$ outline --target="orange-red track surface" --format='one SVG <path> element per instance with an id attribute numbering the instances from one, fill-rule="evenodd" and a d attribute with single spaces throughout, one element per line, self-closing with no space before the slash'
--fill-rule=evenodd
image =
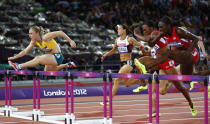
<path id="1" fill-rule="evenodd" d="M 160 109 L 161 115 L 160 120 L 160 124 L 204 124 L 204 105 L 203 92 L 198 92 L 196 93 L 190 93 L 194 104 L 195 104 L 198 111 L 198 115 L 194 118 L 191 114 L 188 104 L 184 98 L 181 93 L 169 93 L 165 95 L 160 95 Z M 144 124 L 148 123 L 147 115 L 149 111 L 148 104 L 148 94 L 139 94 L 137 95 L 119 95 L 114 97 L 113 106 L 113 124 Z M 76 120 L 84 120 L 99 119 L 103 119 L 103 106 L 99 106 L 99 102 L 104 98 L 102 97 L 77 97 L 73 100 L 75 100 L 75 112 Z M 65 98 L 54 98 L 52 99 L 41 99 L 41 111 L 45 111 L 45 115 L 65 115 Z M 17 107 L 21 111 L 29 111 L 33 109 L 32 103 L 33 103 L 32 99 L 26 99 L 22 100 L 12 100 L 13 107 Z M 0 123 L 3 124 L 15 123 L 16 124 L 32 124 L 30 123 L 46 124 L 42 122 L 35 122 L 28 120 L 14 118 L 10 118 L 2 116 L 0 116 Z M 4 105 L 4 100 L 0 100 L 0 105 Z M 208 111 L 209 116 L 208 120 L 210 124 L 210 111 Z M 155 118 L 153 118 L 153 123 L 155 124 Z M 210 105 L 207 109 L 210 110 Z"/>

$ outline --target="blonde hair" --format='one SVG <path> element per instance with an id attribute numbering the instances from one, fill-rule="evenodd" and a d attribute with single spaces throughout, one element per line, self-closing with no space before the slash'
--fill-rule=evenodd
<path id="1" fill-rule="evenodd" d="M 44 29 L 42 26 L 32 26 L 30 29 L 34 30 L 35 32 L 40 34 L 40 36 L 48 32 L 45 30 Z"/>

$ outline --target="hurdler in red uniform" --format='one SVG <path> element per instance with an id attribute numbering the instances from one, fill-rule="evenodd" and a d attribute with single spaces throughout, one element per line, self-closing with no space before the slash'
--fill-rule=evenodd
<path id="1" fill-rule="evenodd" d="M 172 47 L 176 47 L 176 48 L 181 50 L 185 50 L 189 47 L 192 42 L 192 40 L 187 40 L 183 38 L 179 38 L 177 34 L 176 33 L 176 28 L 178 27 L 173 27 L 172 35 L 170 37 L 168 34 L 164 36 L 166 37 L 164 37 L 167 41 L 169 46 Z M 191 56 L 193 57 L 193 64 L 196 64 L 198 62 L 199 58 L 199 53 L 197 49 L 195 48 L 193 48 L 191 52 Z"/>

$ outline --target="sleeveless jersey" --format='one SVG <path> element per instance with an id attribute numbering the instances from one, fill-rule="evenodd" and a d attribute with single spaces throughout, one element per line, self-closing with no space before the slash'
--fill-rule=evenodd
<path id="1" fill-rule="evenodd" d="M 160 38 L 160 39 L 154 46 L 151 50 L 151 56 L 154 58 L 156 58 L 156 54 L 159 49 L 164 47 L 167 46 L 167 43 L 165 39 L 164 38 Z M 156 30 L 152 32 L 159 33 L 159 32 L 160 31 Z"/>
<path id="2" fill-rule="evenodd" d="M 187 40 L 183 38 L 179 38 L 177 34 L 176 33 L 176 27 L 173 27 L 172 35 L 171 36 L 167 35 L 166 34 L 165 38 L 167 41 L 169 46 L 173 46 L 178 48 L 181 49 L 186 49 L 190 45 L 192 41 L 191 40 Z"/>
<path id="3" fill-rule="evenodd" d="M 158 50 L 166 46 L 167 46 L 167 42 L 163 37 L 161 38 L 160 39 L 154 46 L 151 50 L 151 54 L 152 58 L 156 58 L 156 54 Z M 167 70 L 175 67 L 175 63 L 174 60 L 170 59 L 169 59 L 164 62 L 160 64 L 159 63 L 159 68 L 163 70 Z M 152 32 L 159 33 L 159 32 L 160 31 L 156 30 Z"/>
<path id="4" fill-rule="evenodd" d="M 39 46 L 40 49 L 45 52 L 48 52 L 53 51 L 51 50 L 55 47 L 56 43 L 56 42 L 53 38 L 52 40 L 48 42 L 42 41 L 40 45 L 40 43 L 36 41 L 36 45 Z"/>
<path id="5" fill-rule="evenodd" d="M 120 36 L 117 40 L 117 46 L 119 53 L 128 53 L 132 52 L 133 45 L 129 44 L 128 40 L 128 36 L 125 36 L 127 37 L 123 40 L 120 40 Z"/>

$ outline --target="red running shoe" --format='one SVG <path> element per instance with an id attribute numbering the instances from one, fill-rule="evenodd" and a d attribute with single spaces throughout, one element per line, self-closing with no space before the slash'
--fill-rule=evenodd
<path id="1" fill-rule="evenodd" d="M 67 63 L 68 67 L 73 68 L 77 67 L 76 66 L 76 64 L 75 63 L 70 61 L 70 62 Z"/>
<path id="2" fill-rule="evenodd" d="M 21 69 L 18 63 L 15 63 L 11 61 L 8 61 L 9 65 L 11 66 L 17 71 L 21 70 Z"/>

